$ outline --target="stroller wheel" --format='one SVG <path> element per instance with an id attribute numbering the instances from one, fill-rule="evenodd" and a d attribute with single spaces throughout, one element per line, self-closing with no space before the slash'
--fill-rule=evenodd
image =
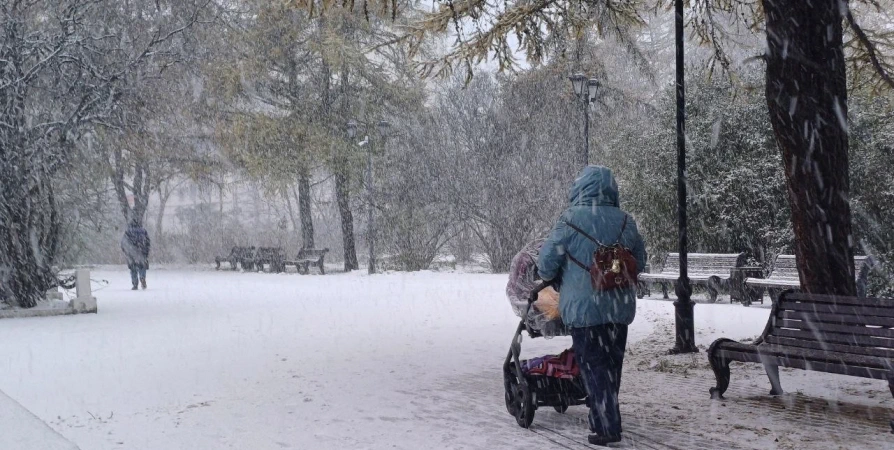
<path id="1" fill-rule="evenodd" d="M 568 404 L 563 402 L 562 404 L 554 406 L 555 411 L 560 414 L 563 414 L 568 410 L 569 406 Z"/>
<path id="2" fill-rule="evenodd" d="M 512 380 L 508 376 L 504 382 L 505 392 L 504 394 L 506 407 L 510 415 L 516 416 L 519 408 L 519 406 L 516 401 L 516 395 L 517 383 L 513 378 Z"/>
<path id="3" fill-rule="evenodd" d="M 515 393 L 516 403 L 518 408 L 515 415 L 518 425 L 523 428 L 529 428 L 533 420 L 535 409 L 534 399 L 527 385 L 521 384 L 517 386 Z"/>

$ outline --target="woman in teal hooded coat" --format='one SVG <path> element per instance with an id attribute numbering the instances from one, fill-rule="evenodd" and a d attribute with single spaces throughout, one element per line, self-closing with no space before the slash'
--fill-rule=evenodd
<path id="1" fill-rule="evenodd" d="M 609 168 L 590 165 L 581 171 L 569 193 L 569 206 L 562 214 L 543 245 L 538 260 L 539 275 L 545 281 L 560 280 L 560 310 L 563 322 L 570 328 L 574 349 L 588 393 L 590 435 L 589 442 L 598 445 L 621 441 L 621 421 L 618 399 L 622 366 L 627 336 L 627 327 L 634 319 L 636 308 L 636 293 L 634 288 L 599 291 L 593 289 L 589 273 L 572 262 L 568 255 L 585 264 L 591 264 L 597 244 L 568 225 L 573 225 L 605 245 L 619 243 L 630 250 L 637 261 L 638 273 L 645 267 L 647 257 L 644 244 L 633 218 L 620 209 L 617 183 Z"/>

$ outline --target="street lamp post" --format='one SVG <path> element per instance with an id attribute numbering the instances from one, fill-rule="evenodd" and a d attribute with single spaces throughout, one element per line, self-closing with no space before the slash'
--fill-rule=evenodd
<path id="1" fill-rule="evenodd" d="M 684 44 L 684 15 L 683 0 L 675 0 L 676 79 L 676 142 L 678 158 L 677 176 L 678 190 L 678 223 L 680 274 L 675 290 L 678 299 L 674 302 L 675 312 L 675 328 L 676 333 L 675 346 L 669 351 L 673 354 L 684 353 L 693 353 L 698 351 L 694 339 L 694 303 L 691 298 L 692 290 L 688 275 L 688 243 L 686 198 L 687 200 L 686 177 L 685 116 Z"/>
<path id="2" fill-rule="evenodd" d="M 599 82 L 594 78 L 587 79 L 586 74 L 578 73 L 569 77 L 575 94 L 578 100 L 582 103 L 584 116 L 584 135 L 583 156 L 582 161 L 584 165 L 589 165 L 589 112 L 590 104 L 595 101 L 599 86 Z M 583 89 L 586 85 L 586 90 Z"/>
<path id="3" fill-rule="evenodd" d="M 364 140 L 360 145 L 367 147 L 366 188 L 366 196 L 368 216 L 368 227 L 367 236 L 369 252 L 368 273 L 373 275 L 376 271 L 375 243 L 376 235 L 376 231 L 373 210 L 373 166 L 372 162 L 373 146 L 373 140 L 367 135 Z M 390 123 L 381 119 L 377 124 L 378 131 L 383 143 L 390 127 Z M 347 131 L 349 138 L 353 139 L 356 135 L 358 127 L 358 121 L 352 120 L 347 123 Z M 364 125 L 368 132 L 368 126 Z"/>

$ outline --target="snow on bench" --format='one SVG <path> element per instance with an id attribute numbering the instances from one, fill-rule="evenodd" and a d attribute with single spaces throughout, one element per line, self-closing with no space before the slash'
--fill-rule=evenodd
<path id="1" fill-rule="evenodd" d="M 771 298 L 775 303 L 783 289 L 800 289 L 800 281 L 795 255 L 780 255 L 776 258 L 773 269 L 768 278 L 746 278 L 745 284 L 751 287 L 761 289 L 767 289 Z M 869 261 L 867 256 L 854 256 L 855 270 L 855 275 L 858 286 L 858 297 L 865 297 L 865 290 L 866 278 L 868 275 Z"/>
<path id="2" fill-rule="evenodd" d="M 725 254 L 691 253 L 687 257 L 688 265 L 688 278 L 692 284 L 707 286 L 711 302 L 715 302 L 721 288 L 727 284 L 731 276 L 732 269 L 743 266 L 745 262 L 744 254 Z M 674 282 L 679 279 L 679 268 L 680 262 L 679 253 L 669 253 L 666 258 L 661 273 L 643 273 L 639 275 L 639 280 L 649 282 L 658 282 L 661 286 L 665 298 L 668 298 L 668 284 Z"/>

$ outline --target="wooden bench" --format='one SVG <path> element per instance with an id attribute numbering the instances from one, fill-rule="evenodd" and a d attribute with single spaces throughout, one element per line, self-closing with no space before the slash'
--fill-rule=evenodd
<path id="1" fill-rule="evenodd" d="M 328 247 L 323 249 L 301 249 L 298 253 L 295 260 L 288 261 L 284 261 L 284 266 L 289 265 L 294 265 L 300 274 L 305 274 L 309 273 L 309 266 L 316 266 L 319 270 L 321 274 L 325 274 L 324 261 L 325 256 L 329 251 Z"/>
<path id="2" fill-rule="evenodd" d="M 636 290 L 637 294 L 637 298 L 642 299 L 651 294 L 649 283 L 643 280 L 639 279 L 637 282 Z M 650 270 L 650 266 L 648 262 L 644 268 L 643 273 L 648 273 Z"/>
<path id="3" fill-rule="evenodd" d="M 253 262 L 257 271 L 263 271 L 265 264 L 269 265 L 271 273 L 279 273 L 285 271 L 285 257 L 282 247 L 259 247 L 255 253 Z"/>
<path id="4" fill-rule="evenodd" d="M 244 271 L 245 270 L 251 270 L 253 266 L 255 247 L 246 247 L 234 246 L 227 257 L 215 257 L 216 270 L 221 270 L 221 263 L 226 262 L 230 264 L 232 270 L 236 270 L 240 264 Z"/>
<path id="5" fill-rule="evenodd" d="M 894 396 L 894 299 L 829 296 L 785 291 L 773 305 L 768 322 L 761 337 L 753 344 L 741 343 L 728 339 L 718 339 L 709 348 L 708 357 L 716 378 L 716 386 L 709 390 L 713 399 L 721 399 L 730 384 L 730 361 L 763 363 L 771 385 L 770 395 L 779 395 L 783 393 L 779 376 L 779 366 L 884 380 L 888 381 L 889 388 Z M 894 432 L 894 419 L 889 423 Z"/>
<path id="6" fill-rule="evenodd" d="M 766 289 L 772 301 L 776 301 L 783 290 L 800 288 L 800 280 L 795 257 L 794 255 L 779 255 L 776 259 L 774 263 L 773 269 L 767 278 L 749 278 L 745 279 L 745 283 L 748 287 L 759 290 L 762 296 L 763 289 Z M 869 259 L 865 256 L 855 256 L 854 261 L 856 270 L 855 274 L 857 282 L 857 291 L 858 297 L 866 297 L 866 285 L 869 272 Z"/>
<path id="7" fill-rule="evenodd" d="M 716 302 L 720 290 L 727 286 L 733 268 L 744 266 L 745 260 L 744 254 L 710 254 L 690 253 L 688 257 L 688 275 L 691 285 L 706 285 L 711 303 Z M 639 280 L 647 282 L 655 282 L 660 283 L 665 300 L 668 296 L 668 284 L 674 284 L 679 278 L 679 253 L 669 253 L 666 258 L 661 273 L 643 273 L 639 275 Z"/>

